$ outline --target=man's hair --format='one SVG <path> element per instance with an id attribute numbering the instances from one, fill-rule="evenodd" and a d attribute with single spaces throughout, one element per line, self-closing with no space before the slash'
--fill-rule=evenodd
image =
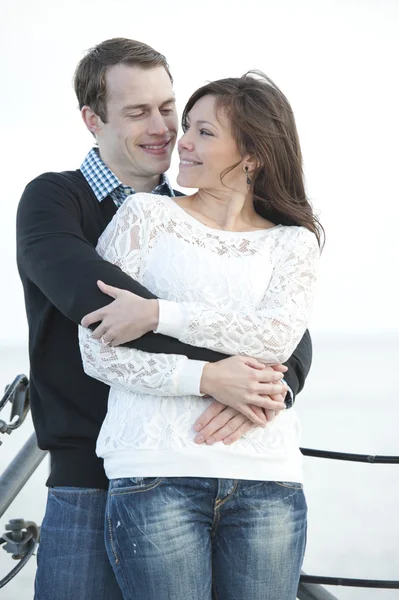
<path id="1" fill-rule="evenodd" d="M 148 69 L 163 66 L 173 83 L 172 77 L 165 56 L 146 44 L 138 41 L 124 38 L 114 38 L 102 42 L 89 50 L 79 63 L 74 74 L 74 87 L 80 109 L 86 105 L 90 107 L 96 115 L 100 117 L 103 122 L 107 122 L 106 102 L 107 98 L 106 77 L 107 70 L 112 66 L 119 64 L 124 64 L 130 66 L 138 66 L 144 69 Z"/>

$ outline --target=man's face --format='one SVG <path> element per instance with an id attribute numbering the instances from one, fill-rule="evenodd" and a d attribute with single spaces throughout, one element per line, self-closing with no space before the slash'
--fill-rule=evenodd
<path id="1" fill-rule="evenodd" d="M 106 75 L 107 96 L 106 100 L 107 114 L 107 123 L 101 123 L 96 135 L 101 157 L 123 182 L 126 177 L 135 179 L 153 177 L 161 174 L 168 170 L 177 135 L 178 125 L 174 95 L 171 82 L 166 70 L 162 67 L 143 69 L 139 67 L 120 64 L 109 68 Z"/>

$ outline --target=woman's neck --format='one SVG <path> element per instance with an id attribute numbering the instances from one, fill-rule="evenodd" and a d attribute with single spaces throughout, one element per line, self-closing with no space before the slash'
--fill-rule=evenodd
<path id="1" fill-rule="evenodd" d="M 189 205 L 190 209 L 202 215 L 215 223 L 222 229 L 228 231 L 241 231 L 251 227 L 259 227 L 259 215 L 255 212 L 252 195 L 238 192 L 233 192 L 230 190 L 225 194 L 219 191 L 205 190 L 201 189 L 189 198 Z"/>

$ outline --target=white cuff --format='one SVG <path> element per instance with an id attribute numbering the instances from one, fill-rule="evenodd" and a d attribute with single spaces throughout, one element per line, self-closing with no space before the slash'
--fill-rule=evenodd
<path id="1" fill-rule="evenodd" d="M 201 379 L 204 367 L 207 363 L 206 361 L 192 360 L 187 359 L 183 364 L 178 375 L 177 388 L 177 395 L 190 395 L 203 396 L 204 394 L 200 393 L 200 387 Z"/>
<path id="2" fill-rule="evenodd" d="M 158 300 L 159 308 L 159 317 L 158 326 L 154 333 L 163 334 L 178 339 L 182 332 L 184 327 L 184 312 L 178 302 L 163 300 Z"/>
<path id="3" fill-rule="evenodd" d="M 281 383 L 285 384 L 287 386 L 288 390 L 286 396 L 286 401 L 288 396 L 289 397 L 289 402 L 290 406 L 292 406 L 294 402 L 294 395 L 291 388 L 288 385 L 284 377 L 281 379 Z"/>

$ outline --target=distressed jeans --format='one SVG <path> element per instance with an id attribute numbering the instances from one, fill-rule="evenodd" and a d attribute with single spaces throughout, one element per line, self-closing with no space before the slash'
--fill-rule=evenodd
<path id="1" fill-rule="evenodd" d="M 40 541 L 37 560 L 38 566 L 35 583 L 35 600 L 122 600 L 122 594 L 108 559 L 104 539 L 104 520 L 107 495 L 107 491 L 88 488 L 57 487 L 49 489 L 45 516 L 42 524 Z"/>
<path id="2" fill-rule="evenodd" d="M 178 478 L 124 478 L 111 481 L 108 495 L 106 521 L 106 542 L 108 554 L 125 600 L 266 600 L 295 600 L 305 548 L 307 505 L 301 484 L 285 482 L 273 482 L 182 477 Z"/>

